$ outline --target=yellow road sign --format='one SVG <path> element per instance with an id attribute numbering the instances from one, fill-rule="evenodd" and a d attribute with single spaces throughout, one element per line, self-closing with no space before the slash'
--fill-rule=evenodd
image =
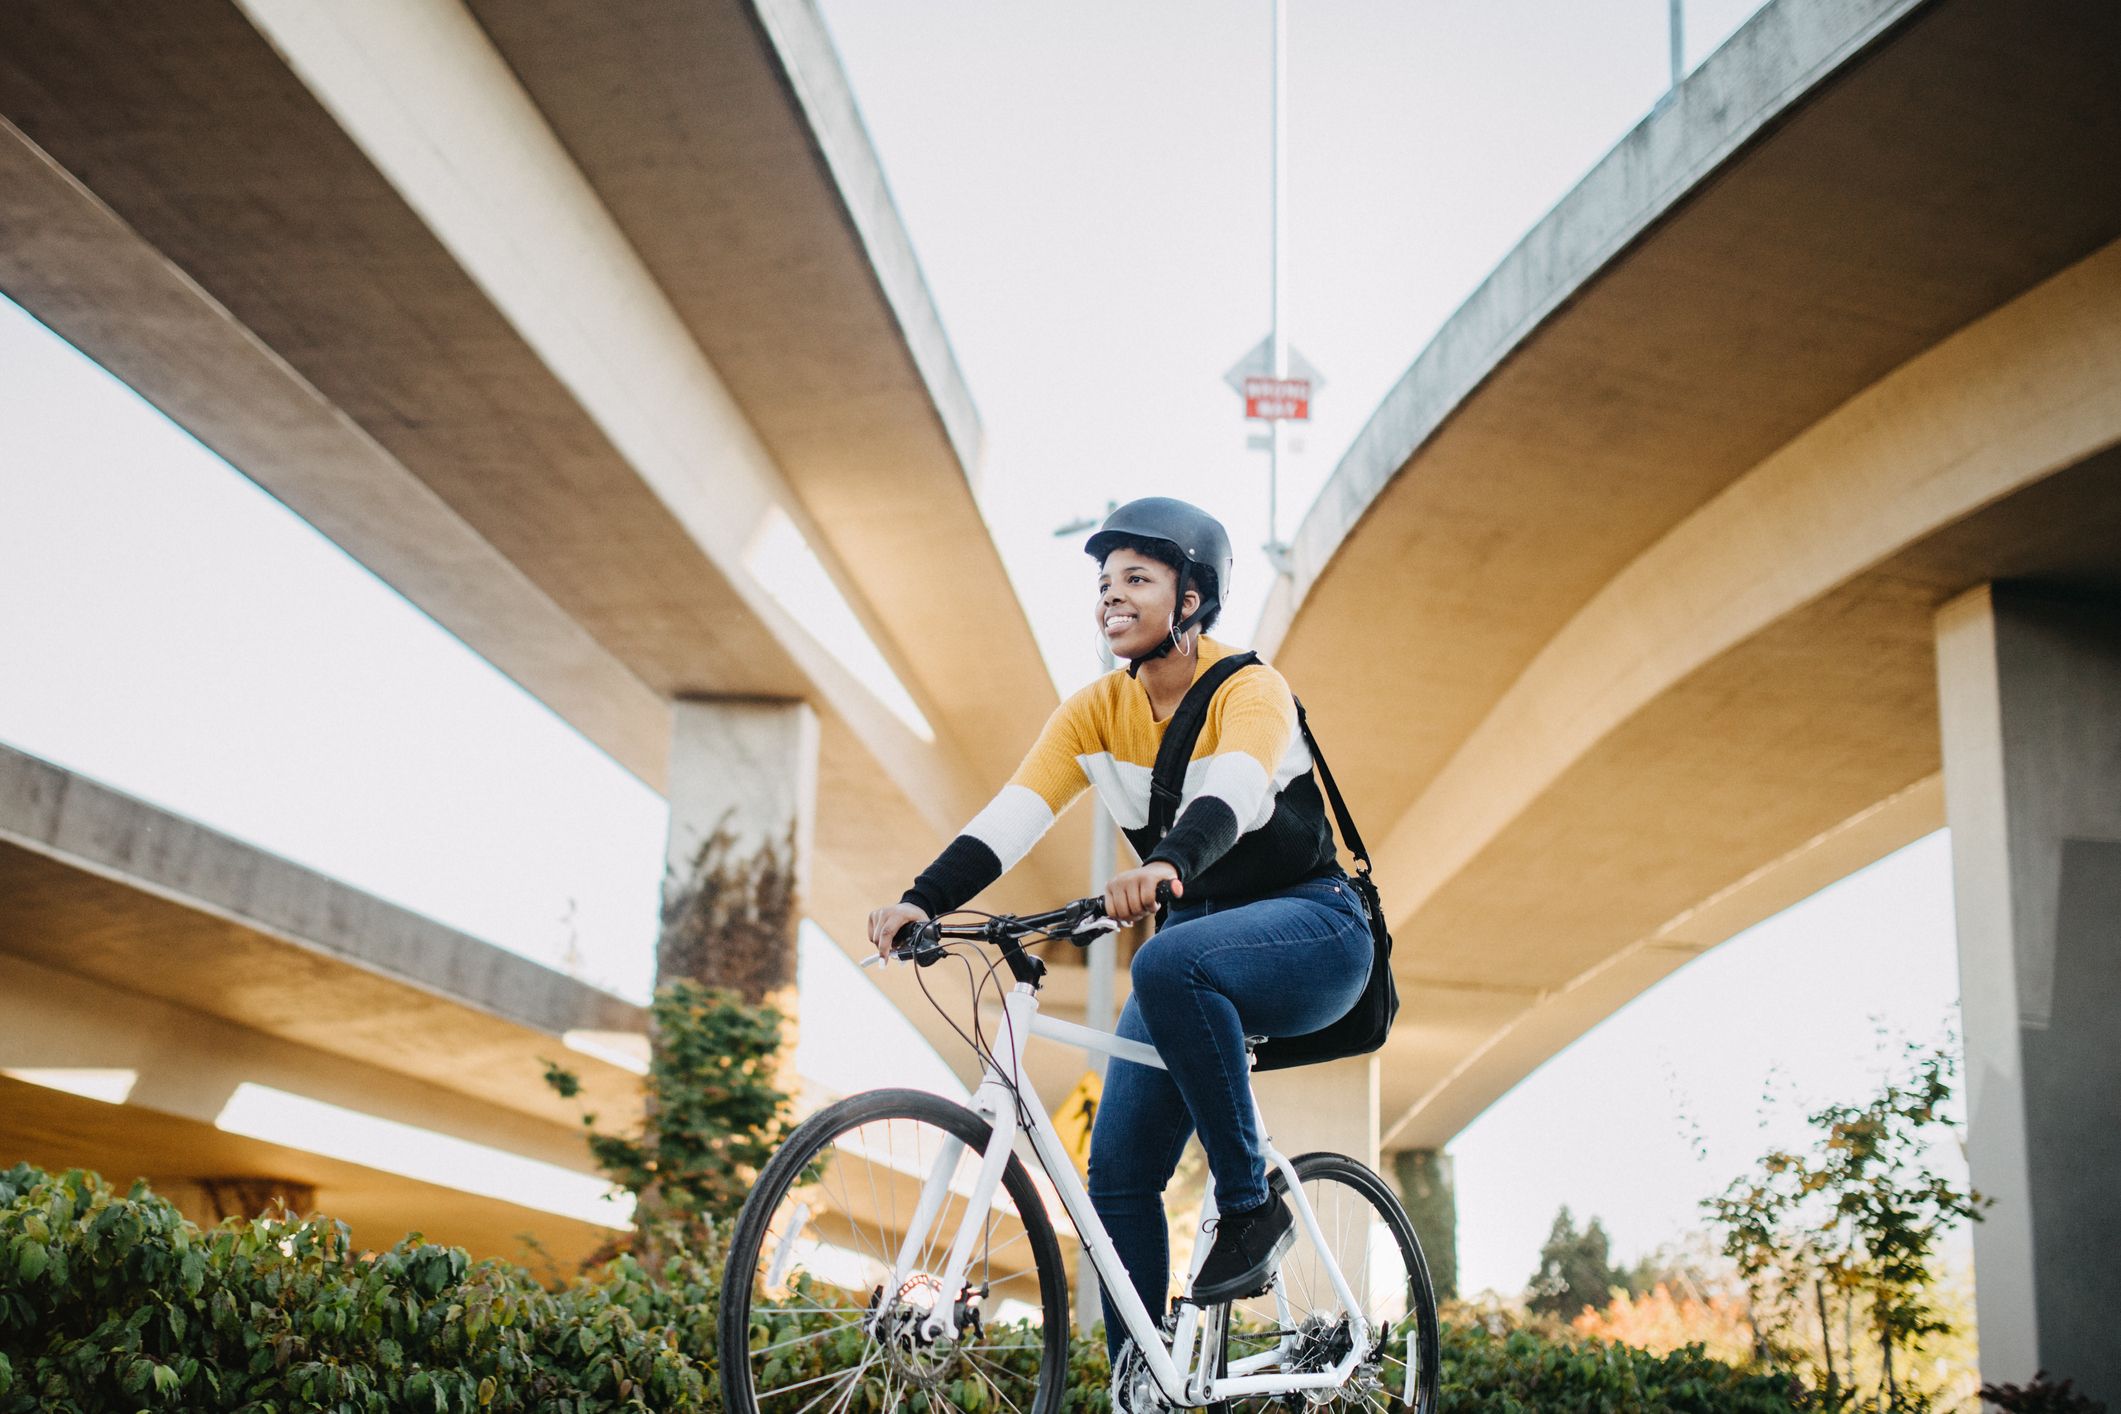
<path id="1" fill-rule="evenodd" d="M 1102 1078 L 1096 1071 L 1087 1071 L 1053 1114 L 1054 1125 L 1080 1175 L 1086 1178 L 1091 1138 L 1096 1112 L 1102 1093 Z"/>

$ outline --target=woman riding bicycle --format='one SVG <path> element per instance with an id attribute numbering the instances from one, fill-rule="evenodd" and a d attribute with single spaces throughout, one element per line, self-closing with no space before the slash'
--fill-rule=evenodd
<path id="1" fill-rule="evenodd" d="M 1163 1196 L 1189 1134 L 1198 1131 L 1215 1185 L 1219 1221 L 1193 1296 L 1205 1305 L 1258 1293 L 1293 1236 L 1293 1214 L 1268 1188 L 1251 1104 L 1245 1036 L 1305 1034 L 1340 1018 L 1365 988 L 1373 952 L 1368 922 L 1340 867 L 1288 684 L 1264 663 L 1237 673 L 1216 693 L 1187 768 L 1179 813 L 1161 840 L 1149 836 L 1151 774 L 1166 724 L 1199 673 L 1232 650 L 1204 635 L 1220 614 L 1232 564 L 1229 537 L 1215 518 L 1182 501 L 1149 497 L 1117 508 L 1085 546 L 1098 565 L 1096 615 L 1101 633 L 1128 667 L 1097 679 L 1059 706 L 1009 782 L 895 903 L 870 914 L 869 939 L 885 955 L 903 926 L 960 908 L 1021 858 L 1084 787 L 1091 785 L 1145 862 L 1112 878 L 1103 897 L 1110 916 L 1130 922 L 1154 911 L 1159 883 L 1173 896 L 1163 927 L 1135 953 L 1119 1034 L 1155 1045 L 1169 1071 L 1113 1059 L 1092 1136 L 1087 1190 L 1146 1309 L 1160 1314 L 1167 1305 L 1170 1259 Z M 1107 1298 L 1107 1344 L 1117 1350 L 1122 1329 Z"/>

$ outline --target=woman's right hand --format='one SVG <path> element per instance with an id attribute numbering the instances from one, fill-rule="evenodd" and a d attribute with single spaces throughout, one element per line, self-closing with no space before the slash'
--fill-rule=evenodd
<path id="1" fill-rule="evenodd" d="M 869 939 L 879 955 L 888 960 L 898 934 L 908 923 L 918 924 L 929 921 L 930 915 L 916 905 L 902 901 L 872 911 L 869 917 Z"/>

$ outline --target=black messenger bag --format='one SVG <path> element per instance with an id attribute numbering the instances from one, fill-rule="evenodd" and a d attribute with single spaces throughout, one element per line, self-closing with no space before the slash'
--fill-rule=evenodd
<path id="1" fill-rule="evenodd" d="M 1311 753 L 1341 839 L 1358 866 L 1350 880 L 1370 924 L 1374 957 L 1365 989 L 1346 1014 L 1319 1030 L 1296 1036 L 1270 1038 L 1256 1049 L 1256 1068 L 1263 1071 L 1365 1055 L 1382 1048 L 1400 1006 L 1390 963 L 1392 944 L 1367 851 L 1311 730 L 1300 700 L 1296 702 L 1298 726 Z M 1151 783 L 1150 832 L 1159 840 L 1174 823 L 1181 800 L 1186 769 L 1215 692 L 1241 669 L 1260 662 L 1256 654 L 1248 652 L 1219 659 L 1191 686 L 1170 720 L 1158 752 Z"/>

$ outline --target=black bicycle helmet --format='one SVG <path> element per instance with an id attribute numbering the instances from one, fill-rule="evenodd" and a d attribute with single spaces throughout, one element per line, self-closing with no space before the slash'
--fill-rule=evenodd
<path id="1" fill-rule="evenodd" d="M 1219 521 L 1197 507 L 1174 498 L 1151 497 L 1134 500 L 1113 510 L 1085 545 L 1086 552 L 1101 564 L 1113 548 L 1140 541 L 1162 542 L 1173 548 L 1181 561 L 1175 599 L 1181 603 L 1189 586 L 1201 594 L 1200 607 L 1173 627 L 1156 648 L 1129 663 L 1129 674 L 1137 673 L 1141 664 L 1169 653 L 1184 634 L 1218 609 L 1228 591 L 1233 558 L 1228 534 Z M 1196 576 L 1197 569 L 1210 574 Z"/>

